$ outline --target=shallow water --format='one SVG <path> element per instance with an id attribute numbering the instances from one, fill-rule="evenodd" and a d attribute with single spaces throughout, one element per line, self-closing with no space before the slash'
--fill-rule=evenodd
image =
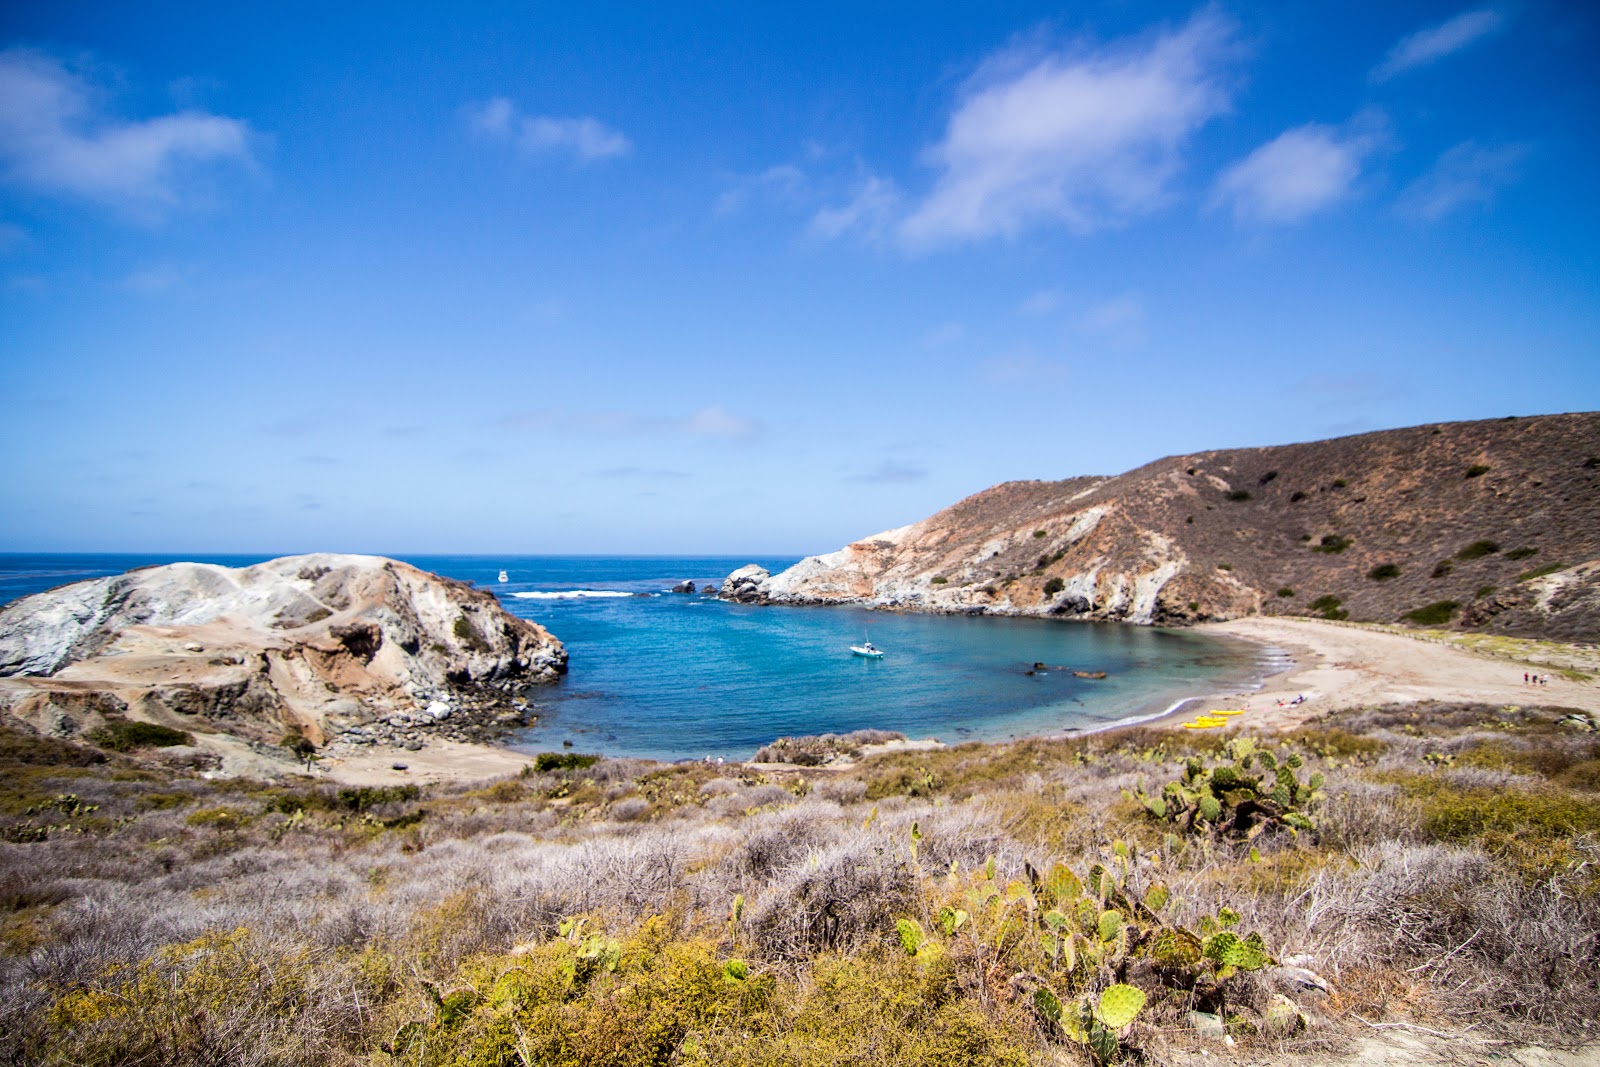
<path id="1" fill-rule="evenodd" d="M 1263 654 L 1252 646 L 1188 632 L 1109 624 L 875 612 L 856 607 L 751 607 L 665 591 L 678 580 L 717 581 L 750 558 L 414 556 L 407 561 L 428 570 L 477 583 L 496 592 L 509 611 L 545 625 L 568 645 L 571 672 L 561 684 L 536 692 L 540 722 L 516 738 L 516 746 L 536 751 L 558 749 L 569 740 L 577 750 L 668 759 L 719 756 L 742 759 L 778 736 L 879 728 L 946 741 L 991 740 L 1088 728 L 1159 712 L 1181 699 L 1214 692 L 1260 673 Z M 0 595 L 7 599 L 41 588 L 177 558 L 145 556 L 0 556 Z M 1035 662 L 1109 674 L 1105 680 L 1080 679 L 1063 670 L 1026 673 Z M 855 657 L 848 649 L 866 636 L 887 653 L 880 661 Z M 204 561 L 243 565 L 265 557 L 204 557 Z M 775 571 L 794 559 L 755 559 Z M 495 580 L 503 567 L 509 582 Z"/>

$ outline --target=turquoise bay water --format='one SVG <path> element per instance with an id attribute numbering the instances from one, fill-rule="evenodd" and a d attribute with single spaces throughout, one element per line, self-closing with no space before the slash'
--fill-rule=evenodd
<path id="1" fill-rule="evenodd" d="M 514 741 L 530 751 L 558 749 L 569 740 L 578 751 L 672 759 L 718 756 L 743 759 L 777 736 L 880 728 L 946 741 L 993 740 L 1090 728 L 1163 711 L 1176 701 L 1232 687 L 1259 673 L 1264 655 L 1254 647 L 1186 632 L 1109 624 L 875 612 L 856 607 L 751 607 L 665 591 L 676 581 L 715 582 L 751 558 L 412 556 L 408 563 L 492 589 L 511 612 L 544 625 L 564 641 L 570 653 L 570 674 L 561 684 L 536 693 L 540 721 Z M 0 556 L 0 600 L 177 556 Z M 1105 680 L 1079 679 L 1062 670 L 1026 674 L 1034 661 L 1109 674 Z M 879 661 L 852 656 L 848 647 L 868 637 L 888 654 Z M 240 567 L 266 557 L 188 557 Z M 776 572 L 794 558 L 757 560 Z"/>

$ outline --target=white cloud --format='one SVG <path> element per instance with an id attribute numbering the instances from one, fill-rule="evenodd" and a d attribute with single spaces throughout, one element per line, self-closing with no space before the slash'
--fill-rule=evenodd
<path id="1" fill-rule="evenodd" d="M 1025 349 L 1009 354 L 990 357 L 978 363 L 979 377 L 988 384 L 999 385 L 1027 384 L 1031 385 L 1060 384 L 1069 378 L 1069 366 L 1059 361 L 1042 359 Z"/>
<path id="2" fill-rule="evenodd" d="M 738 212 L 753 200 L 770 200 L 786 206 L 793 206 L 803 203 L 810 190 L 810 181 L 804 171 L 792 164 L 779 164 L 759 173 L 738 178 L 733 186 L 718 197 L 715 207 L 717 215 L 730 215 Z"/>
<path id="3" fill-rule="evenodd" d="M 1400 198 L 1401 209 L 1410 216 L 1433 221 L 1463 206 L 1489 203 L 1498 191 L 1516 180 L 1518 167 L 1527 154 L 1527 147 L 1519 145 L 1484 146 L 1468 141 L 1454 146 L 1442 154 L 1430 171 L 1407 188 Z"/>
<path id="4" fill-rule="evenodd" d="M 926 154 L 940 172 L 931 194 L 900 224 L 901 238 L 914 247 L 1016 234 L 1038 223 L 1059 222 L 1080 233 L 1115 224 L 1157 208 L 1164 201 L 1185 141 L 1203 124 L 1230 106 L 1221 71 L 1231 49 L 1231 25 L 1209 8 L 1180 29 L 1159 34 L 1145 43 L 1047 56 L 1017 73 L 1015 55 L 1001 55 L 988 62 L 948 122 L 945 137 Z"/>
<path id="5" fill-rule="evenodd" d="M 249 125 L 242 121 L 192 109 L 141 120 L 119 120 L 101 113 L 96 88 L 47 54 L 21 48 L 0 52 L 0 168 L 9 180 L 49 194 L 81 197 L 154 218 L 183 204 L 188 167 L 218 161 L 252 162 Z"/>
<path id="6" fill-rule="evenodd" d="M 170 264 L 161 263 L 146 266 L 132 272 L 122 280 L 121 284 L 124 289 L 146 295 L 157 295 L 168 291 L 180 285 L 185 279 L 185 274 Z"/>
<path id="7" fill-rule="evenodd" d="M 712 405 L 682 416 L 649 415 L 630 411 L 579 411 L 563 408 L 538 409 L 509 415 L 500 421 L 507 428 L 543 432 L 591 434 L 601 436 L 682 436 L 727 440 L 750 440 L 760 435 L 762 427 L 757 421 L 732 414 L 720 406 Z"/>
<path id="8" fill-rule="evenodd" d="M 1036 293 L 1024 300 L 1020 306 L 1020 310 L 1029 314 L 1047 314 L 1056 310 L 1061 306 L 1063 295 L 1059 289 L 1047 289 Z"/>
<path id="9" fill-rule="evenodd" d="M 848 231 L 856 230 L 870 237 L 881 234 L 899 202 L 899 192 L 892 182 L 868 174 L 858 183 L 850 201 L 840 206 L 822 208 L 813 215 L 810 225 L 811 232 L 827 239 L 837 238 Z"/>
<path id="10" fill-rule="evenodd" d="M 1428 64 L 1457 51 L 1500 29 L 1504 24 L 1504 17 L 1491 7 L 1463 12 L 1439 24 L 1425 28 L 1402 39 L 1393 46 L 1382 63 L 1373 70 L 1370 77 L 1373 82 L 1383 82 L 1395 76 Z"/>
<path id="11" fill-rule="evenodd" d="M 885 460 L 872 470 L 850 475 L 847 480 L 873 484 L 904 484 L 920 480 L 928 475 L 925 468 L 892 460 Z"/>
<path id="12" fill-rule="evenodd" d="M 1357 122 L 1368 130 L 1348 130 L 1312 123 L 1286 131 L 1225 171 L 1217 181 L 1211 200 L 1212 207 L 1230 206 L 1238 222 L 1293 223 L 1327 208 L 1348 196 L 1366 158 L 1383 142 L 1380 134 L 1371 131 L 1372 120 Z"/>
<path id="13" fill-rule="evenodd" d="M 1121 346 L 1131 346 L 1141 343 L 1144 339 L 1145 306 L 1137 296 L 1125 295 L 1097 305 L 1089 309 L 1082 318 L 1080 325 L 1085 333 L 1106 338 Z"/>
<path id="14" fill-rule="evenodd" d="M 529 155 L 552 152 L 569 153 L 581 164 L 629 154 L 633 145 L 627 136 L 592 117 L 560 117 L 520 114 L 510 99 L 498 97 L 467 108 L 469 122 L 473 129 L 482 135 L 513 144 L 520 151 Z"/>

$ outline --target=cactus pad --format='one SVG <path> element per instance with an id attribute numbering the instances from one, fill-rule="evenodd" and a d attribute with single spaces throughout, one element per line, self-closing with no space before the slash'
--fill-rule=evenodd
<path id="1" fill-rule="evenodd" d="M 1146 995 L 1136 987 L 1119 983 L 1109 987 L 1101 994 L 1096 1014 L 1097 1019 L 1110 1030 L 1118 1031 L 1130 1024 L 1142 1009 L 1146 1001 Z"/>
<path id="2" fill-rule="evenodd" d="M 911 919 L 898 919 L 895 924 L 900 943 L 908 955 L 915 955 L 927 938 L 920 924 Z"/>
<path id="3" fill-rule="evenodd" d="M 1167 929 L 1160 932 L 1153 942 L 1150 953 L 1153 961 L 1158 967 L 1169 970 L 1188 970 L 1202 959 L 1201 943 L 1186 930 Z"/>

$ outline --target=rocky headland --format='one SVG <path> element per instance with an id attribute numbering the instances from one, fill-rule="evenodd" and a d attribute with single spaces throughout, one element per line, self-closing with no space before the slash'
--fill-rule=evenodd
<path id="1" fill-rule="evenodd" d="M 141 722 L 189 734 L 199 747 L 220 755 L 231 747 L 336 746 L 347 749 L 384 744 L 415 751 L 431 740 L 479 740 L 526 721 L 530 686 L 556 681 L 566 670 L 567 651 L 549 631 L 506 612 L 492 594 L 379 556 L 320 554 L 277 559 L 244 569 L 182 562 L 69 585 L 18 600 L 0 609 L 0 711 L 48 736 L 74 737 Z"/>
<path id="2" fill-rule="evenodd" d="M 727 577 L 720 596 L 745 603 L 860 603 L 907 610 L 1063 617 L 1165 625 L 1266 615 L 1462 626 L 1497 633 L 1591 641 L 1600 633 L 1600 412 L 1429 425 L 1287 446 L 1220 450 L 1164 458 L 1119 476 L 1002 483 L 911 525 L 877 534 L 771 575 L 751 564 Z"/>

